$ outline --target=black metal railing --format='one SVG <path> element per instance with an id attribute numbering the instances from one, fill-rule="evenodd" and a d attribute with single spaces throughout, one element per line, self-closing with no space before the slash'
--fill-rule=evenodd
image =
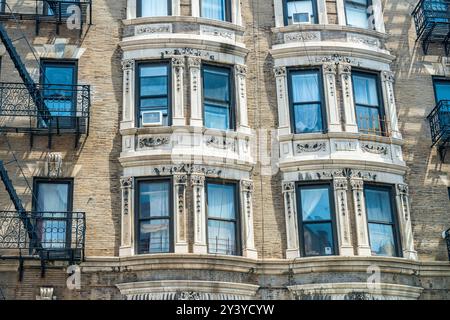
<path id="1" fill-rule="evenodd" d="M 375 116 L 357 115 L 358 131 L 363 134 L 389 137 L 391 134 L 390 123 L 385 117 Z"/>
<path id="2" fill-rule="evenodd" d="M 37 107 L 33 98 L 29 93 L 29 89 L 25 84 L 17 83 L 0 83 L 0 132 L 36 132 L 65 133 L 88 134 L 89 126 L 90 104 L 91 104 L 90 93 L 90 86 L 86 85 L 35 85 L 37 90 L 41 93 L 41 98 L 47 110 L 43 113 L 42 108 Z"/>
<path id="3" fill-rule="evenodd" d="M 213 237 L 208 239 L 209 254 L 235 255 L 237 254 L 235 242 L 228 238 L 224 239 L 222 239 L 217 237 Z"/>
<path id="4" fill-rule="evenodd" d="M 444 234 L 447 246 L 447 248 L 449 260 L 450 262 L 450 229 L 448 229 Z"/>
<path id="5" fill-rule="evenodd" d="M 47 260 L 82 261 L 84 258 L 86 224 L 85 221 L 85 214 L 80 212 L 38 212 L 26 213 L 34 231 L 31 233 L 24 227 L 23 219 L 18 212 L 12 211 L 0 211 L 0 258 L 11 257 L 38 256 L 42 259 Z M 30 234 L 37 234 L 37 239 L 30 238 Z"/>
<path id="6" fill-rule="evenodd" d="M 420 0 L 414 10 L 412 14 L 415 22 L 417 38 L 418 41 L 422 41 L 422 46 L 425 54 L 427 54 L 430 43 L 435 42 L 442 42 L 445 46 L 446 51 L 448 54 L 450 35 L 450 0 Z"/>
<path id="7" fill-rule="evenodd" d="M 447 143 L 450 135 L 450 100 L 441 100 L 437 105 L 430 113 L 427 118 L 430 124 L 431 133 L 433 146 L 437 145 L 441 146 Z"/>

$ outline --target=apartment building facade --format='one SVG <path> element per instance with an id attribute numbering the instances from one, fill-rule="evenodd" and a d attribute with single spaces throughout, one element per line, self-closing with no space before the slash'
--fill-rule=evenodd
<path id="1" fill-rule="evenodd" d="M 0 192 L 0 295 L 7 299 L 122 299 L 135 300 L 186 299 L 450 299 L 449 230 L 450 225 L 449 168 L 446 163 L 449 80 L 447 59 L 449 6 L 448 1 L 318 0 L 124 0 L 116 1 L 96 0 L 92 1 L 3 1 L 0 34 L 3 42 L 0 91 L 1 173 L 7 192 Z"/>

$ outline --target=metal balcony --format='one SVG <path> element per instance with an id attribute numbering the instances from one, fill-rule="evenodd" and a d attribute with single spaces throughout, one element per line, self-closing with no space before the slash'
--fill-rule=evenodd
<path id="1" fill-rule="evenodd" d="M 81 36 L 84 25 L 92 25 L 92 0 L 80 0 L 76 1 L 62 0 L 0 0 L 0 21 L 15 20 L 31 20 L 36 22 L 36 34 L 39 34 L 40 23 L 51 23 L 56 25 L 56 31 L 58 35 L 60 25 L 67 23 L 69 29 L 79 29 Z"/>
<path id="2" fill-rule="evenodd" d="M 421 41 L 424 53 L 427 54 L 429 47 L 431 43 L 440 43 L 444 45 L 447 56 L 450 48 L 450 0 L 420 0 L 412 14 L 415 22 L 417 37 L 417 41 Z"/>
<path id="3" fill-rule="evenodd" d="M 450 100 L 441 100 L 438 104 L 432 111 L 427 118 L 430 124 L 431 133 L 432 139 L 432 147 L 437 146 L 442 161 L 445 161 L 445 156 L 449 146 L 450 138 Z"/>
<path id="4" fill-rule="evenodd" d="M 49 148 L 51 148 L 51 141 L 52 135 L 57 135 L 68 134 L 75 135 L 75 147 L 77 147 L 80 135 L 89 135 L 90 101 L 90 86 L 86 85 L 59 85 L 55 84 L 47 85 L 36 85 L 36 90 L 40 92 L 42 97 L 43 103 L 46 107 L 44 111 L 36 106 L 35 100 L 30 93 L 30 89 L 24 84 L 20 83 L 0 83 L 0 132 L 19 133 L 26 133 L 30 134 L 30 145 L 33 146 L 33 135 L 46 135 L 49 139 Z"/>
<path id="5" fill-rule="evenodd" d="M 23 214 L 15 211 L 0 211 L 0 259 L 14 259 L 35 258 L 44 261 L 59 261 L 80 262 L 84 260 L 85 238 L 85 214 L 78 212 L 25 212 L 26 216 L 31 225 L 31 229 L 25 227 Z M 35 234 L 36 240 L 29 236 Z"/>

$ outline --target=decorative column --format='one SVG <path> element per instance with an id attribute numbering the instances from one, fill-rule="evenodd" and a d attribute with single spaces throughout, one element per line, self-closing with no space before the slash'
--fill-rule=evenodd
<path id="1" fill-rule="evenodd" d="M 347 178 L 334 178 L 334 191 L 336 210 L 336 216 L 338 228 L 339 252 L 341 256 L 354 256 L 354 249 L 352 243 L 350 221 L 348 206 L 347 194 L 348 188 L 348 182 Z"/>
<path id="2" fill-rule="evenodd" d="M 188 63 L 190 79 L 190 102 L 191 114 L 190 125 L 197 127 L 203 127 L 202 99 L 202 89 L 201 66 L 201 58 L 195 57 L 188 57 Z"/>
<path id="3" fill-rule="evenodd" d="M 194 245 L 193 249 L 194 253 L 201 254 L 208 254 L 207 241 L 206 226 L 205 193 L 205 175 L 200 173 L 195 173 L 191 175 L 191 183 L 193 187 L 193 194 L 194 216 Z"/>
<path id="4" fill-rule="evenodd" d="M 192 0 L 191 3 L 191 8 L 192 16 L 195 17 L 200 17 L 200 0 Z"/>
<path id="5" fill-rule="evenodd" d="M 372 256 L 370 245 L 368 233 L 368 228 L 366 211 L 364 195 L 364 183 L 363 179 L 359 178 L 351 178 L 350 182 L 352 187 L 353 199 L 355 214 L 356 227 L 357 241 L 357 252 L 359 256 Z"/>
<path id="6" fill-rule="evenodd" d="M 125 177 L 121 179 L 122 200 L 121 221 L 121 239 L 120 256 L 130 256 L 134 255 L 134 249 L 133 242 L 134 236 L 133 232 L 134 220 L 133 198 L 134 194 L 134 181 L 133 177 Z"/>
<path id="7" fill-rule="evenodd" d="M 135 114 L 134 110 L 135 106 L 135 60 L 130 59 L 122 61 L 123 77 L 124 80 L 123 85 L 123 120 L 126 124 L 127 128 L 132 128 L 136 126 L 135 119 Z"/>
<path id="8" fill-rule="evenodd" d="M 279 120 L 279 135 L 287 135 L 291 133 L 291 129 L 289 107 L 288 94 L 287 87 L 288 89 L 287 78 L 287 70 L 284 66 L 282 67 L 277 67 L 274 69 L 276 81 L 277 95 L 278 108 Z"/>
<path id="9" fill-rule="evenodd" d="M 253 208 L 252 201 L 254 186 L 252 181 L 248 180 L 242 180 L 241 183 L 241 189 L 240 187 L 242 210 L 241 214 L 242 220 L 242 228 L 241 232 L 242 236 L 242 248 L 243 256 L 248 258 L 257 259 L 257 251 L 255 247 L 254 235 L 253 212 Z"/>
<path id="10" fill-rule="evenodd" d="M 137 0 L 127 0 L 127 19 L 135 19 L 137 14 Z"/>
<path id="11" fill-rule="evenodd" d="M 174 174 L 174 203 L 175 213 L 174 217 L 175 235 L 175 253 L 188 253 L 187 232 L 186 200 L 187 174 L 180 174 L 176 173 L 178 174 Z"/>
<path id="12" fill-rule="evenodd" d="M 237 127 L 239 132 L 250 134 L 251 132 L 248 123 L 247 93 L 246 79 L 247 71 L 247 67 L 243 65 L 235 65 L 235 77 L 237 92 L 236 106 L 237 110 Z"/>
<path id="13" fill-rule="evenodd" d="M 414 248 L 414 241 L 413 237 L 411 221 L 410 217 L 409 196 L 409 187 L 405 184 L 398 184 L 396 187 L 396 200 L 399 219 L 401 236 L 402 242 L 403 257 L 407 259 L 418 260 L 418 255 Z"/>
<path id="14" fill-rule="evenodd" d="M 283 0 L 275 0 L 274 3 L 275 24 L 275 28 L 279 28 L 284 26 L 284 17 Z"/>
<path id="15" fill-rule="evenodd" d="M 358 133 L 358 128 L 355 108 L 353 94 L 353 89 L 351 73 L 351 65 L 346 63 L 339 63 L 339 73 L 341 81 L 342 87 L 343 101 L 344 107 L 345 129 L 346 132 L 351 132 Z"/>
<path id="16" fill-rule="evenodd" d="M 285 210 L 286 232 L 287 238 L 287 242 L 286 259 L 294 259 L 300 257 L 299 244 L 298 229 L 297 212 L 296 197 L 295 186 L 295 182 L 283 182 L 283 191 Z"/>
<path id="17" fill-rule="evenodd" d="M 376 31 L 383 33 L 385 33 L 385 28 L 383 14 L 382 1 L 380 0 L 373 0 L 372 5 L 372 12 L 370 12 L 372 16 L 371 17 L 372 21 L 370 21 L 375 28 Z"/>
<path id="18" fill-rule="evenodd" d="M 394 92 L 394 87 L 395 77 L 393 72 L 389 71 L 384 71 L 382 74 L 382 78 L 384 103 L 386 111 L 386 118 L 387 126 L 390 130 L 393 138 L 402 139 L 402 136 L 399 129 L 398 124 L 397 111 Z"/>
<path id="19" fill-rule="evenodd" d="M 177 57 L 172 59 L 172 95 L 173 115 L 172 124 L 175 126 L 185 126 L 184 105 L 184 79 L 185 57 Z"/>
<path id="20" fill-rule="evenodd" d="M 342 26 L 344 26 L 348 23 L 346 23 L 346 18 L 344 4 L 344 0 L 336 0 L 336 8 L 338 19 L 338 24 Z"/>
<path id="21" fill-rule="evenodd" d="M 181 5 L 180 1 L 182 0 L 172 0 L 172 16 L 180 16 L 181 14 Z"/>
<path id="22" fill-rule="evenodd" d="M 340 114 L 336 91 L 336 79 L 337 67 L 335 63 L 327 63 L 323 65 L 323 70 L 325 82 L 325 96 L 328 108 L 328 126 L 329 132 L 341 132 L 342 128 L 340 118 Z"/>

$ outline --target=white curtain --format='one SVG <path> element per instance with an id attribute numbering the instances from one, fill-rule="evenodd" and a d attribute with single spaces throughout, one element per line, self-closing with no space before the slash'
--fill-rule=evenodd
<path id="1" fill-rule="evenodd" d="M 374 77 L 355 75 L 353 77 L 353 82 L 355 94 L 355 103 L 360 104 L 378 106 L 378 96 L 376 80 Z"/>
<path id="2" fill-rule="evenodd" d="M 208 184 L 208 216 L 223 219 L 236 219 L 235 206 L 235 189 L 233 185 Z"/>
<path id="3" fill-rule="evenodd" d="M 167 16 L 168 14 L 168 1 L 164 0 L 140 0 L 141 2 L 141 9 L 142 7 L 141 16 L 144 17 L 163 16 Z"/>
<path id="4" fill-rule="evenodd" d="M 68 196 L 68 184 L 44 183 L 40 183 L 38 186 L 37 206 L 37 211 L 44 212 L 66 212 L 68 209 L 68 202 L 67 204 Z"/>
<path id="5" fill-rule="evenodd" d="M 202 17 L 211 19 L 220 20 L 225 20 L 226 5 L 225 2 L 227 0 L 199 0 L 201 1 L 202 9 L 201 7 L 202 13 Z"/>
<path id="6" fill-rule="evenodd" d="M 329 192 L 328 188 L 321 189 L 315 188 L 302 188 L 301 191 L 301 201 L 302 213 L 303 221 L 314 221 L 329 220 L 331 219 L 330 210 Z"/>

